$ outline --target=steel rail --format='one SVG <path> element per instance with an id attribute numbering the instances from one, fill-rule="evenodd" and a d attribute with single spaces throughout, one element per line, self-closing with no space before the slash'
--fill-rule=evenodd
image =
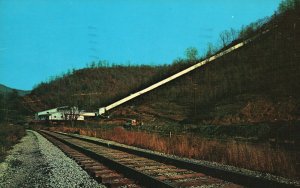
<path id="1" fill-rule="evenodd" d="M 93 140 L 86 138 L 80 136 L 80 135 L 61 133 L 63 132 L 56 132 L 56 133 L 69 136 L 75 138 L 92 143 L 107 147 L 121 151 L 136 155 L 154 160 L 160 162 L 162 162 L 166 164 L 173 165 L 179 168 L 183 168 L 191 170 L 197 172 L 204 173 L 207 175 L 224 180 L 230 182 L 248 187 L 264 187 L 285 188 L 289 188 L 298 187 L 295 185 L 277 181 L 263 177 L 245 174 L 239 172 L 210 166 L 180 159 L 170 156 L 161 155 L 154 153 L 135 149 L 127 147 L 123 147 L 118 145 L 116 145 L 98 140 Z"/>
<path id="2" fill-rule="evenodd" d="M 165 182 L 159 180 L 141 172 L 117 162 L 113 160 L 97 154 L 93 151 L 87 148 L 74 144 L 71 142 L 61 138 L 59 138 L 55 136 L 49 132 L 45 131 L 41 132 L 56 139 L 70 147 L 77 150 L 94 159 L 119 172 L 123 174 L 127 177 L 131 179 L 135 179 L 135 181 L 142 185 L 149 187 L 157 187 L 166 188 L 175 187 Z"/>

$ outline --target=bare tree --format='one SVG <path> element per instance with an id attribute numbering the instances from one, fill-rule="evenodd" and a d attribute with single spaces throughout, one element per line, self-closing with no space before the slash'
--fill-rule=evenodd
<path id="1" fill-rule="evenodd" d="M 193 47 L 190 47 L 185 50 L 185 51 L 187 59 L 193 61 L 197 60 L 198 56 L 198 52 L 197 48 Z"/>
<path id="2" fill-rule="evenodd" d="M 69 109 L 65 110 L 64 110 L 63 114 L 64 112 L 64 117 L 65 121 L 67 121 L 71 122 L 71 125 L 73 128 L 74 124 L 75 126 L 79 116 L 79 111 L 77 107 L 70 107 Z"/>
<path id="3" fill-rule="evenodd" d="M 221 31 L 220 38 L 222 47 L 224 47 L 228 45 L 234 40 L 238 37 L 238 32 L 232 28 L 230 30 L 226 30 L 222 32 Z"/>
<path id="4" fill-rule="evenodd" d="M 222 48 L 223 47 L 224 47 L 229 44 L 228 43 L 230 36 L 230 32 L 226 30 L 222 32 L 221 32 L 219 36 L 220 38 Z"/>
<path id="5" fill-rule="evenodd" d="M 285 0 L 281 2 L 278 9 L 279 9 L 279 12 L 282 13 L 288 10 L 293 8 L 298 5 L 299 5 L 299 0 Z"/>
<path id="6" fill-rule="evenodd" d="M 207 56 L 205 57 L 209 57 L 212 56 L 215 52 L 216 50 L 213 44 L 209 42 L 207 45 L 207 50 L 205 55 Z"/>

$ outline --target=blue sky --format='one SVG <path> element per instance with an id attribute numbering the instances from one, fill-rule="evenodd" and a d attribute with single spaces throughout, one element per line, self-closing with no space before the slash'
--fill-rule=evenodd
<path id="1" fill-rule="evenodd" d="M 169 64 L 177 58 L 185 56 L 185 49 L 192 46 L 198 48 L 199 54 L 204 53 L 208 42 L 217 44 L 219 35 L 223 30 L 233 28 L 238 29 L 242 26 L 261 18 L 272 15 L 277 8 L 281 0 L 144 0 L 21 0 L 0 0 L 0 82 L 10 87 L 29 90 L 36 84 L 47 80 L 50 76 L 54 76 L 73 68 L 77 69 L 84 67 L 93 60 L 98 59 L 105 60 L 115 64 L 149 64 L 153 65 L 164 64 Z"/>

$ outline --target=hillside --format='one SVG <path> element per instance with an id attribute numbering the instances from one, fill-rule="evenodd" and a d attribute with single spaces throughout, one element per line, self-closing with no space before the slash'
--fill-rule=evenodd
<path id="1" fill-rule="evenodd" d="M 1 94 L 5 94 L 13 92 L 13 90 L 16 90 L 19 95 L 22 96 L 26 95 L 30 93 L 30 91 L 22 90 L 14 89 L 6 86 L 2 84 L 0 84 L 0 92 Z"/>
<path id="2" fill-rule="evenodd" d="M 257 39 L 253 42 L 245 47 L 217 60 L 211 64 L 205 66 L 137 100 L 131 104 L 134 108 L 125 107 L 117 109 L 114 114 L 127 114 L 131 112 L 132 115 L 144 113 L 140 118 L 150 115 L 149 121 L 160 117 L 167 121 L 178 122 L 182 124 L 211 124 L 215 125 L 246 124 L 287 121 L 296 121 L 300 119 L 300 103 L 299 99 L 300 91 L 300 86 L 299 82 L 300 76 L 300 52 L 299 35 L 300 31 L 299 12 L 299 7 L 294 10 L 290 10 L 281 15 L 274 15 L 270 21 L 261 28 L 261 30 L 271 29 L 269 33 Z M 252 36 L 261 31 L 257 30 L 252 35 Z"/>
<path id="3" fill-rule="evenodd" d="M 78 106 L 82 109 L 95 111 L 96 110 L 103 105 L 109 104 L 119 98 L 143 87 L 149 83 L 156 81 L 154 76 L 163 77 L 167 69 L 167 66 L 154 67 L 148 66 L 139 66 L 129 67 L 119 66 L 105 67 L 92 65 L 94 66 L 78 70 L 75 70 L 71 73 L 58 77 L 49 83 L 42 83 L 32 91 L 31 95 L 26 96 L 24 99 L 29 104 L 28 107 L 35 111 L 39 111 L 48 108 L 67 105 L 74 105 Z"/>
<path id="4" fill-rule="evenodd" d="M 27 110 L 26 109 L 26 105 L 23 105 L 24 96 L 25 97 L 31 92 L 29 91 L 19 90 L 8 87 L 2 84 L 0 84 L 0 123 L 5 122 L 19 122 L 23 120 L 24 120 L 24 115 L 31 115 L 29 111 Z"/>
<path id="5" fill-rule="evenodd" d="M 250 27 L 239 35 L 238 39 L 223 49 L 249 37 L 253 36 L 265 30 L 271 30 L 265 35 L 258 38 L 253 42 L 245 47 L 225 56 L 170 83 L 133 101 L 111 111 L 111 115 L 117 117 L 124 116 L 137 118 L 149 124 L 163 124 L 171 122 L 179 124 L 212 124 L 216 125 L 270 123 L 285 121 L 295 121 L 300 120 L 300 103 L 299 99 L 300 91 L 300 63 L 299 41 L 300 25 L 299 6 L 273 16 L 268 22 L 257 28 Z M 41 83 L 25 100 L 34 102 L 27 107 L 35 111 L 47 108 L 65 105 L 76 105 L 83 109 L 90 110 L 95 110 L 100 107 L 130 94 L 195 63 L 195 61 L 182 60 L 173 65 L 153 67 L 146 66 L 128 67 L 115 66 L 111 67 L 93 67 L 77 70 L 72 73 L 61 76 L 48 83 Z"/>

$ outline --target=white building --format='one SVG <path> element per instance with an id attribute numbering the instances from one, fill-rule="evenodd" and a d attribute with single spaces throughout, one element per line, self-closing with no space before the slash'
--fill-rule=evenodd
<path id="1" fill-rule="evenodd" d="M 84 120 L 84 117 L 79 111 L 77 107 L 72 107 L 64 106 L 62 107 L 61 107 L 50 109 L 36 113 L 35 115 L 35 119 L 38 120 L 46 120 L 54 121 L 73 120 Z"/>

